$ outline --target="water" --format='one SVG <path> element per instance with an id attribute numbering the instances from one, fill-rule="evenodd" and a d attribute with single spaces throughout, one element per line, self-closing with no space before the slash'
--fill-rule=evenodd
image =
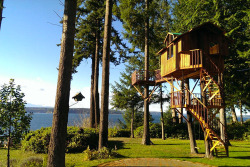
<path id="1" fill-rule="evenodd" d="M 51 127 L 52 125 L 53 114 L 51 113 L 35 113 L 31 116 L 33 117 L 31 121 L 31 125 L 30 129 L 32 130 L 36 130 L 41 128 L 42 127 Z M 82 124 L 83 119 L 89 117 L 89 114 L 69 114 L 68 121 L 68 126 L 73 126 L 77 125 Z M 122 114 L 110 114 L 109 117 L 109 126 L 113 126 L 118 123 L 118 119 L 120 119 L 122 121 L 124 121 Z"/>
<path id="2" fill-rule="evenodd" d="M 36 130 L 41 128 L 42 127 L 48 127 L 52 126 L 52 124 L 53 114 L 49 113 L 35 113 L 32 115 L 33 119 L 31 121 L 31 130 Z M 72 126 L 81 124 L 83 119 L 89 117 L 89 114 L 84 114 L 86 115 L 80 114 L 74 114 L 70 113 L 69 115 L 68 122 L 68 126 Z M 118 123 L 118 119 L 124 122 L 124 120 L 122 116 L 122 114 L 110 114 L 109 117 L 109 126 L 113 127 L 114 126 Z M 153 122 L 155 123 L 159 123 L 160 121 L 160 114 L 159 112 L 157 113 L 155 112 L 151 114 L 154 120 Z M 250 119 L 250 115 L 243 115 L 244 121 L 248 119 Z M 239 121 L 239 116 L 238 119 Z"/>

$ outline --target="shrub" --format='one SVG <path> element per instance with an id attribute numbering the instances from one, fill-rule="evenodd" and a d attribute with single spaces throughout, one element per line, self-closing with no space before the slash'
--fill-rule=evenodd
<path id="1" fill-rule="evenodd" d="M 155 138 L 160 138 L 161 136 L 161 132 L 162 134 L 161 129 L 161 125 L 156 123 L 150 123 L 150 128 L 149 126 L 150 130 L 150 137 Z M 136 129 L 134 132 L 135 137 L 141 137 L 143 136 L 143 132 L 144 128 L 145 127 L 141 126 L 137 128 Z"/>
<path id="2" fill-rule="evenodd" d="M 128 129 L 119 129 L 115 127 L 113 128 L 109 128 L 108 131 L 108 136 L 111 137 L 130 137 L 130 133 L 132 132 Z"/>
<path id="3" fill-rule="evenodd" d="M 116 155 L 118 154 L 112 150 L 108 149 L 109 148 L 104 147 L 99 151 L 94 150 L 90 150 L 90 149 L 88 146 L 87 149 L 83 152 L 84 154 L 84 161 L 92 160 L 97 159 L 106 159 L 114 157 Z"/>
<path id="4" fill-rule="evenodd" d="M 134 136 L 140 138 L 143 136 L 143 132 L 144 128 L 145 127 L 141 126 L 137 128 L 136 129 L 134 132 Z"/>
<path id="5" fill-rule="evenodd" d="M 43 167 L 43 159 L 39 157 L 30 157 L 26 159 L 20 166 L 21 167 Z"/>
<path id="6" fill-rule="evenodd" d="M 97 148 L 98 142 L 98 131 L 97 133 L 95 129 L 83 129 L 76 127 L 68 127 L 66 141 L 66 152 L 81 152 L 87 148 L 88 145 L 91 148 Z M 36 153 L 47 153 L 48 151 L 49 142 L 51 133 L 51 127 L 47 128 L 42 128 L 38 130 L 29 132 L 22 141 L 22 149 L 25 151 L 32 151 Z"/>
<path id="7" fill-rule="evenodd" d="M 227 132 L 229 139 L 240 140 L 242 140 L 244 135 L 244 134 L 247 130 L 244 124 L 243 125 L 239 123 L 231 123 L 233 124 L 229 124 L 227 128 Z"/>

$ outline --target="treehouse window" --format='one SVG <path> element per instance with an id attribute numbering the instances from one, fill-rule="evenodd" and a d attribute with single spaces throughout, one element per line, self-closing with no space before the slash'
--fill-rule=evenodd
<path id="1" fill-rule="evenodd" d="M 168 52 L 167 50 L 168 54 L 168 59 L 172 58 L 173 56 L 173 44 L 171 44 L 168 48 Z"/>

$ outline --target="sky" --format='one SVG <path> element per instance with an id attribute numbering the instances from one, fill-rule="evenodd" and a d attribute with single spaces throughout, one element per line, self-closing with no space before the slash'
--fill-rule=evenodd
<path id="1" fill-rule="evenodd" d="M 57 45 L 60 41 L 62 33 L 62 28 L 59 24 L 60 19 L 63 15 L 64 6 L 62 6 L 59 0 L 6 0 L 4 3 L 3 17 L 5 17 L 2 21 L 2 26 L 0 32 L 0 85 L 7 84 L 11 78 L 15 79 L 15 83 L 22 86 L 20 87 L 25 94 L 25 99 L 28 106 L 49 107 L 53 107 L 55 102 L 56 87 L 58 72 L 57 68 L 59 64 L 60 49 Z M 78 73 L 73 75 L 73 79 L 71 83 L 70 101 L 69 104 L 71 105 L 75 103 L 72 98 L 76 93 L 81 92 L 85 97 L 85 99 L 72 107 L 89 108 L 90 104 L 90 92 L 91 60 L 83 60 L 81 64 L 78 68 Z M 115 66 L 111 63 L 110 70 L 110 84 L 114 84 L 114 81 L 119 81 L 120 74 L 124 69 L 124 65 Z M 159 111 L 159 105 L 150 105 L 150 110 Z M 100 68 L 99 88 L 101 91 L 101 66 Z M 120 25 L 115 25 L 121 29 Z"/>

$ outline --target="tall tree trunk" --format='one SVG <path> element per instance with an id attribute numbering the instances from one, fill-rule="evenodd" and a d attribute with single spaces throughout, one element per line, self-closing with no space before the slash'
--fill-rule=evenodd
<path id="1" fill-rule="evenodd" d="M 243 124 L 243 116 L 242 105 L 242 101 L 240 99 L 239 103 L 240 111 L 240 123 Z"/>
<path id="2" fill-rule="evenodd" d="M 132 106 L 131 120 L 131 138 L 134 138 L 134 106 Z"/>
<path id="3" fill-rule="evenodd" d="M 194 130 L 193 126 L 192 115 L 188 110 L 187 112 L 187 121 L 188 119 L 187 123 L 188 131 L 190 142 L 190 148 L 191 154 L 195 154 L 199 152 L 198 151 L 196 147 L 197 147 L 195 136 Z M 185 93 L 186 103 L 188 105 L 190 105 L 190 95 L 188 91 L 186 89 Z M 185 83 L 184 81 L 185 87 L 187 89 L 189 89 L 189 79 L 185 79 Z"/>
<path id="4" fill-rule="evenodd" d="M 58 80 L 57 85 L 57 90 L 55 104 L 53 115 L 52 129 L 49 147 L 47 167 L 65 167 L 65 150 L 67 131 L 67 127 L 69 107 L 70 86 L 71 78 L 72 66 L 73 50 L 74 46 L 75 24 L 76 10 L 77 0 L 65 0 L 65 5 L 63 21 L 63 30 L 61 44 L 61 50 L 59 68 Z"/>
<path id="5" fill-rule="evenodd" d="M 177 118 L 175 109 L 171 109 L 173 122 L 174 124 L 177 123 Z M 171 93 L 170 91 L 171 95 L 172 97 L 173 95 L 172 94 L 174 93 L 174 89 L 173 82 L 174 84 L 173 80 L 173 76 L 171 79 L 171 84 L 172 82 L 171 87 Z M 171 99 L 171 101 L 173 100 L 175 99 Z"/>
<path id="6" fill-rule="evenodd" d="M 105 21 L 104 29 L 103 50 L 103 58 L 102 63 L 103 61 L 102 74 L 102 82 L 101 101 L 101 106 L 100 121 L 99 140 L 99 150 L 104 146 L 108 146 L 108 123 L 109 103 L 109 78 L 110 58 L 110 44 L 111 32 L 112 8 L 112 4 L 113 6 L 112 0 L 106 0 L 106 4 Z"/>
<path id="7" fill-rule="evenodd" d="M 238 121 L 235 109 L 234 104 L 232 104 L 231 107 L 231 111 L 232 115 L 233 123 L 237 123 Z"/>
<path id="8" fill-rule="evenodd" d="M 1 29 L 2 18 L 4 17 L 2 17 L 3 5 L 3 1 L 5 0 L 0 0 L 0 31 Z"/>
<path id="9" fill-rule="evenodd" d="M 149 124 L 149 104 L 148 100 L 149 92 L 149 86 L 147 85 L 145 85 L 144 92 L 144 98 L 145 96 L 144 103 L 144 128 L 142 140 L 142 144 L 146 145 L 150 145 L 150 141 Z M 145 9 L 146 13 L 145 20 L 145 48 L 144 52 L 145 56 L 145 77 L 147 81 L 149 78 L 149 44 L 148 40 L 149 34 L 149 23 L 148 10 L 149 4 L 148 0 L 145 0 Z"/>
<path id="10" fill-rule="evenodd" d="M 100 22 L 101 21 L 97 20 L 97 28 L 98 28 L 96 32 L 96 42 L 95 59 L 95 66 L 94 75 L 95 73 L 94 78 L 94 104 L 95 120 L 95 127 L 98 127 L 100 120 L 100 116 L 99 99 L 98 85 L 99 71 L 99 54 L 100 38 L 100 30 L 98 29 L 100 29 L 99 25 L 100 27 Z"/>
<path id="11" fill-rule="evenodd" d="M 162 133 L 162 140 L 165 140 L 164 124 L 163 113 L 163 107 L 162 94 L 162 84 L 160 87 L 160 101 L 161 115 L 161 119 Z"/>
<path id="12" fill-rule="evenodd" d="M 206 131 L 204 131 L 204 135 L 205 149 L 205 158 L 212 158 L 213 156 L 212 152 L 210 151 L 211 143 L 209 136 L 206 141 L 205 139 L 207 135 Z M 203 81 L 201 81 L 200 86 L 201 91 L 202 103 L 206 105 L 207 104 L 206 99 L 206 95 L 204 91 L 203 90 L 205 86 L 205 82 Z M 205 113 L 201 114 L 204 115 L 208 113 L 203 114 Z M 204 110 L 203 112 L 205 112 Z"/>
<path id="13" fill-rule="evenodd" d="M 94 99 L 94 84 L 95 68 L 95 56 L 97 55 L 93 54 L 92 55 L 92 66 L 91 77 L 91 81 L 90 96 L 90 128 L 94 128 L 96 127 L 95 124 L 96 126 L 95 118 L 95 114 Z"/>
<path id="14" fill-rule="evenodd" d="M 229 142 L 227 138 L 226 137 L 227 126 L 226 119 L 226 114 L 224 106 L 225 106 L 224 96 L 223 81 L 223 73 L 219 73 L 218 78 L 218 83 L 219 85 L 222 89 L 221 90 L 222 106 L 224 107 L 220 108 L 220 132 L 221 138 L 226 144 L 227 146 L 229 143 Z M 227 151 L 227 148 L 226 149 Z"/>
<path id="15" fill-rule="evenodd" d="M 184 98 L 185 94 L 184 93 L 184 82 L 182 78 L 181 83 L 181 88 L 182 94 L 181 99 L 182 97 L 181 102 L 181 109 L 179 114 L 178 112 L 178 120 L 179 124 L 183 123 L 183 116 L 182 118 L 183 112 L 183 108 L 185 96 Z"/>

